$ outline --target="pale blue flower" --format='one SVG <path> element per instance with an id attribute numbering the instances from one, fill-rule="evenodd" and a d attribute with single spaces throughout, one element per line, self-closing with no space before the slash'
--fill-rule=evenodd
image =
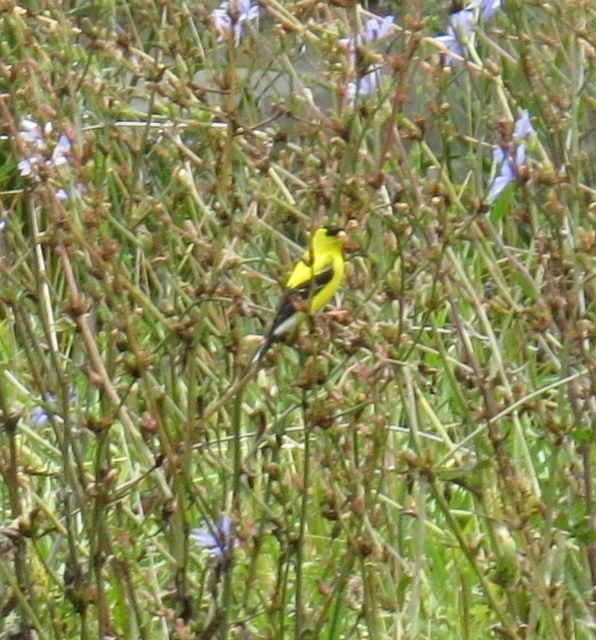
<path id="1" fill-rule="evenodd" d="M 358 82 L 354 82 L 352 81 L 347 84 L 346 96 L 349 104 L 353 103 L 357 95 L 365 96 L 370 95 L 378 89 L 380 82 L 380 75 L 379 71 L 372 71 L 362 76 Z"/>
<path id="2" fill-rule="evenodd" d="M 243 34 L 243 24 L 247 22 L 257 21 L 259 17 L 259 9 L 258 5 L 253 5 L 251 0 L 233 0 L 221 2 L 217 9 L 212 12 L 215 27 L 219 34 L 218 40 L 221 41 L 230 35 L 233 31 L 235 43 L 239 43 Z M 237 16 L 234 23 L 232 15 Z"/>
<path id="3" fill-rule="evenodd" d="M 70 138 L 65 134 L 60 134 L 55 144 L 52 147 L 52 137 L 53 125 L 49 122 L 43 127 L 31 118 L 27 117 L 21 121 L 19 135 L 25 151 L 24 156 L 17 164 L 17 169 L 22 177 L 38 180 L 41 172 L 55 169 L 70 164 L 69 156 L 72 146 Z M 57 198 L 63 202 L 69 199 L 69 194 L 63 187 L 59 187 L 56 191 Z M 82 189 L 77 187 L 78 192 Z"/>
<path id="4" fill-rule="evenodd" d="M 45 137 L 49 136 L 52 131 L 52 123 L 47 123 L 43 129 L 36 121 L 29 117 L 26 117 L 21 121 L 19 134 L 21 138 L 27 145 L 36 150 L 41 151 L 46 149 Z"/>
<path id="5" fill-rule="evenodd" d="M 40 406 L 35 406 L 31 411 L 31 416 L 32 422 L 35 427 L 40 427 L 47 423 L 50 417 L 47 411 Z"/>
<path id="6" fill-rule="evenodd" d="M 493 181 L 489 192 L 486 199 L 489 204 L 492 204 L 506 187 L 511 183 L 515 181 L 517 177 L 518 168 L 524 164 L 526 155 L 525 146 L 521 145 L 515 149 L 515 158 L 501 147 L 497 147 L 493 152 L 493 163 L 499 168 L 499 172 Z"/>
<path id="7" fill-rule="evenodd" d="M 383 18 L 377 17 L 372 17 L 366 20 L 363 31 L 351 37 L 340 39 L 339 43 L 348 50 L 350 67 L 353 75 L 356 75 L 357 61 L 357 48 L 367 43 L 376 41 L 385 37 L 393 31 L 395 16 L 389 15 Z M 351 81 L 347 83 L 346 93 L 347 103 L 352 104 L 358 94 L 364 96 L 370 95 L 376 91 L 380 84 L 380 74 L 378 70 L 374 70 L 366 73 L 361 76 L 358 81 Z"/>
<path id="8" fill-rule="evenodd" d="M 534 130 L 531 124 L 531 120 L 527 108 L 522 112 L 522 116 L 516 121 L 514 128 L 513 135 L 514 140 L 518 141 L 527 138 Z"/>
<path id="9" fill-rule="evenodd" d="M 482 17 L 484 21 L 490 20 L 496 11 L 500 9 L 502 4 L 501 0 L 475 0 L 475 2 L 470 6 L 479 8 Z"/>
<path id="10" fill-rule="evenodd" d="M 373 42 L 379 39 L 386 37 L 393 29 L 395 18 L 390 15 L 383 18 L 373 17 L 368 19 L 364 26 L 364 31 L 358 34 L 353 35 L 347 38 L 341 38 L 338 44 L 348 50 L 350 57 L 350 62 L 353 67 L 356 63 L 356 53 L 357 47 L 369 42 Z"/>
<path id="11" fill-rule="evenodd" d="M 34 156 L 32 155 L 27 158 L 21 160 L 17 163 L 17 167 L 22 177 L 28 177 L 32 176 L 35 172 L 35 168 L 43 159 L 39 156 Z"/>
<path id="12" fill-rule="evenodd" d="M 56 144 L 50 153 L 48 144 L 53 128 L 51 123 L 47 123 L 43 129 L 37 122 L 30 118 L 26 118 L 21 121 L 19 135 L 25 149 L 25 156 L 16 165 L 22 177 L 35 177 L 41 165 L 48 168 L 55 168 L 69 163 L 68 154 L 72 146 L 69 138 L 64 134 L 60 135 Z"/>
<path id="13" fill-rule="evenodd" d="M 480 14 L 485 22 L 491 19 L 495 12 L 501 8 L 501 0 L 473 0 L 466 8 L 451 14 L 449 18 L 449 25 L 446 34 L 433 37 L 435 41 L 443 45 L 449 53 L 446 54 L 446 62 L 451 65 L 459 60 L 453 56 L 458 56 L 464 58 L 467 54 L 467 44 L 473 33 L 476 22 L 476 14 L 475 10 L 478 9 Z"/>
<path id="14" fill-rule="evenodd" d="M 51 164 L 56 167 L 66 164 L 69 162 L 67 154 L 71 151 L 71 141 L 65 134 L 61 134 L 56 145 L 53 150 L 50 160 Z"/>
<path id="15" fill-rule="evenodd" d="M 36 427 L 40 427 L 47 423 L 53 413 L 49 408 L 56 408 L 56 396 L 50 392 L 45 395 L 45 400 L 46 408 L 39 406 L 34 407 L 31 411 L 32 424 Z"/>
<path id="16" fill-rule="evenodd" d="M 232 550 L 236 546 L 237 542 L 234 536 L 233 525 L 232 521 L 227 515 L 223 515 L 218 522 L 216 526 L 213 526 L 206 530 L 196 529 L 191 530 L 190 537 L 199 547 L 206 549 L 213 555 L 218 556 L 222 556 Z"/>
<path id="17" fill-rule="evenodd" d="M 58 401 L 55 394 L 49 392 L 44 394 L 44 406 L 39 405 L 33 408 L 30 413 L 33 425 L 36 427 L 40 427 L 47 423 L 53 415 L 58 414 Z M 70 391 L 69 396 L 69 402 L 74 403 L 77 398 L 77 393 L 74 391 Z"/>
<path id="18" fill-rule="evenodd" d="M 466 57 L 467 52 L 466 45 L 473 33 L 475 24 L 475 15 L 473 10 L 468 8 L 452 13 L 449 18 L 449 25 L 446 34 L 435 36 L 434 40 L 444 46 L 447 51 L 460 57 Z M 458 60 L 447 53 L 446 60 L 450 65 Z"/>
<path id="19" fill-rule="evenodd" d="M 373 17 L 368 19 L 365 24 L 365 30 L 363 34 L 365 41 L 372 42 L 388 35 L 393 29 L 394 17 L 390 15 L 383 18 Z"/>
<path id="20" fill-rule="evenodd" d="M 517 180 L 521 169 L 524 168 L 527 162 L 527 150 L 524 140 L 535 131 L 531 124 L 528 111 L 524 110 L 523 114 L 516 122 L 514 128 L 512 145 L 506 146 L 500 145 L 495 148 L 493 152 L 493 163 L 498 169 L 498 173 L 494 179 L 486 199 L 487 203 L 492 204 L 509 184 Z"/>

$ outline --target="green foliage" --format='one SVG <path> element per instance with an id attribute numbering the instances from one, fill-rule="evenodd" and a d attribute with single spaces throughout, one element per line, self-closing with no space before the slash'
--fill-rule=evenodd
<path id="1" fill-rule="evenodd" d="M 586 640 L 594 633 L 593 595 L 596 582 L 594 490 L 594 186 L 594 6 L 581 0 L 507 0 L 491 19 L 476 19 L 462 59 L 451 59 L 434 36 L 449 23 L 442 3 L 260 1 L 258 21 L 230 9 L 229 21 L 242 20 L 239 40 L 217 28 L 215 3 L 72 2 L 5 3 L 0 48 L 0 191 L 0 635 L 10 637 L 227 638 L 484 638 Z M 313 228 L 328 222 L 345 226 L 354 244 L 336 311 L 309 319 L 291 344 L 274 346 L 260 372 L 246 372 L 259 335 L 270 321 L 285 278 Z M 503 167 L 492 162 L 496 146 L 513 158 L 522 143 L 527 154 L 510 183 L 494 200 L 488 195 Z M 370 18 L 398 10 L 394 25 L 378 39 L 353 40 Z M 512 130 L 526 109 L 534 131 L 518 140 Z M 213 544 L 193 542 L 195 528 Z"/>

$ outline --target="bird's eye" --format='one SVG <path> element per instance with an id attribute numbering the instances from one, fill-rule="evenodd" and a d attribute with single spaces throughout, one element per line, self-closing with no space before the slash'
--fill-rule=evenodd
<path id="1" fill-rule="evenodd" d="M 325 227 L 326 232 L 328 236 L 332 236 L 330 237 L 336 236 L 343 231 L 342 228 L 335 226 L 331 226 L 329 227 Z"/>

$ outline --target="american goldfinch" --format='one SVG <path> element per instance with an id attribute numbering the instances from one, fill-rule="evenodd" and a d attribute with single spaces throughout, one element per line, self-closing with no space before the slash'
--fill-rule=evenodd
<path id="1" fill-rule="evenodd" d="M 271 345 L 285 333 L 294 327 L 309 314 L 315 313 L 322 309 L 336 293 L 344 277 L 344 263 L 343 248 L 347 235 L 342 229 L 335 227 L 321 227 L 315 231 L 311 238 L 310 247 L 296 264 L 287 281 L 285 291 L 270 329 L 252 359 L 253 364 L 260 362 Z"/>

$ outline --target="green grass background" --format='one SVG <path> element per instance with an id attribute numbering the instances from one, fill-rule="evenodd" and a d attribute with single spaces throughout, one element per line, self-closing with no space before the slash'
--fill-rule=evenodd
<path id="1" fill-rule="evenodd" d="M 218 40 L 211 15 L 214 2 L 2 2 L 0 57 L 0 222 L 0 633 L 2 638 L 239 638 L 506 639 L 589 640 L 594 632 L 596 569 L 594 482 L 595 115 L 596 7 L 586 0 L 507 0 L 491 21 L 478 24 L 469 61 L 446 66 L 432 36 L 447 30 L 449 2 L 297 2 L 261 0 L 259 21 L 245 26 L 242 41 Z M 350 255 L 345 284 L 334 306 L 345 311 L 339 320 L 323 315 L 304 326 L 293 345 L 276 346 L 263 369 L 230 394 L 227 390 L 239 378 L 271 317 L 287 274 L 313 227 L 326 222 L 344 225 L 358 249 Z M 370 12 L 396 15 L 393 34 L 358 51 L 358 70 L 382 69 L 380 90 L 349 105 L 345 95 L 355 73 L 337 39 L 360 31 Z M 17 165 L 25 153 L 18 126 L 25 117 L 53 125 L 49 149 L 63 132 L 73 141 L 69 165 L 45 168 L 36 180 L 20 177 Z M 511 143 L 511 128 L 526 108 L 534 126 L 523 176 L 488 207 L 493 145 Z M 233 520 L 237 545 L 218 558 L 189 540 L 190 529 L 214 527 L 223 514 Z M 66 203 L 55 197 L 59 186 L 71 193 Z M 41 408 L 49 417 L 41 426 L 35 418 Z"/>

